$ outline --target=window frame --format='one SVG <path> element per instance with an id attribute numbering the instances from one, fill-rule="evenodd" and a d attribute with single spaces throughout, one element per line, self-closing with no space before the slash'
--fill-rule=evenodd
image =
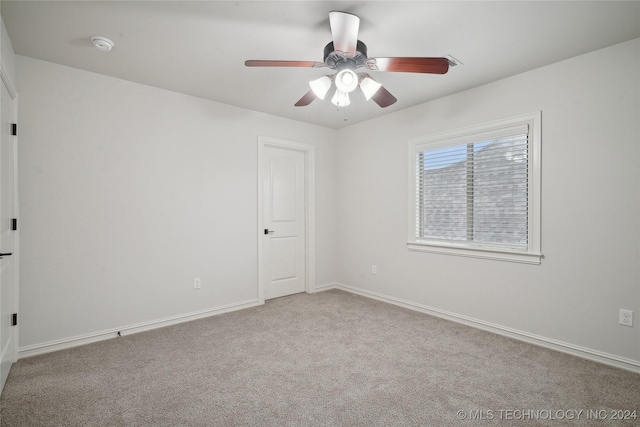
<path id="1" fill-rule="evenodd" d="M 415 251 L 489 259 L 534 264 L 540 264 L 543 256 L 541 252 L 541 111 L 531 113 L 457 129 L 409 139 L 409 187 L 408 208 L 409 216 L 407 248 L 411 251 Z M 418 207 L 418 196 L 416 192 L 416 154 L 422 151 L 475 142 L 481 142 L 481 134 L 500 132 L 500 129 L 513 127 L 527 124 L 529 145 L 528 160 L 528 208 L 527 212 L 528 228 L 527 248 L 521 249 L 504 247 L 506 246 L 466 241 L 431 240 L 427 238 L 417 238 L 416 230 Z"/>

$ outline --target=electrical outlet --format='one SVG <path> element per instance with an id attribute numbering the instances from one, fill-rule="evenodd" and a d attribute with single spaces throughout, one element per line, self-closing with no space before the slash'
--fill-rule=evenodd
<path id="1" fill-rule="evenodd" d="M 194 278 L 193 283 L 193 289 L 200 289 L 201 287 L 201 278 Z"/>
<path id="2" fill-rule="evenodd" d="M 372 265 L 371 273 L 374 275 L 377 275 L 377 267 L 376 265 Z"/>
<path id="3" fill-rule="evenodd" d="M 619 312 L 619 324 L 632 327 L 633 322 L 633 311 L 631 310 L 620 309 Z"/>

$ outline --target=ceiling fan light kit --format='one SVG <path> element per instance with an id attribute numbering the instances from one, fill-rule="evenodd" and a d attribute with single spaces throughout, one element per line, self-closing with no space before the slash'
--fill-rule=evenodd
<path id="1" fill-rule="evenodd" d="M 331 101 L 331 102 L 339 108 L 348 106 L 350 103 L 349 93 L 336 89 L 335 93 Z"/>
<path id="2" fill-rule="evenodd" d="M 338 71 L 334 75 L 322 77 L 309 82 L 311 90 L 298 101 L 294 106 L 307 106 L 316 98 L 323 100 L 333 83 L 337 89 L 330 101 L 339 108 L 350 104 L 349 94 L 359 86 L 367 101 L 373 99 L 380 107 L 385 108 L 395 103 L 397 99 L 367 73 L 355 73 L 357 69 L 363 67 L 373 71 L 392 72 L 403 72 L 437 74 L 446 74 L 450 65 L 450 59 L 442 57 L 387 57 L 367 58 L 367 46 L 358 39 L 359 25 L 360 19 L 355 15 L 346 12 L 330 11 L 329 16 L 333 41 L 326 45 L 324 51 L 324 62 L 306 61 L 260 60 L 245 60 L 245 65 L 249 67 L 305 67 L 316 68 L 325 67 Z"/>
<path id="3" fill-rule="evenodd" d="M 329 90 L 331 86 L 331 80 L 328 76 L 324 76 L 318 79 L 310 81 L 309 84 L 313 92 L 319 99 L 323 100 Z"/>
<path id="4" fill-rule="evenodd" d="M 349 93 L 353 91 L 358 85 L 359 78 L 354 71 L 348 68 L 345 68 L 338 72 L 335 78 L 335 84 L 337 89 L 343 92 Z"/>
<path id="5" fill-rule="evenodd" d="M 371 99 L 380 88 L 382 85 L 368 76 L 364 76 L 360 83 L 360 87 L 367 101 Z"/>

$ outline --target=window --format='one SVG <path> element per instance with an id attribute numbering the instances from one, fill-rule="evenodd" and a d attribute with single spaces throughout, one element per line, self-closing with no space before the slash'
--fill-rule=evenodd
<path id="1" fill-rule="evenodd" d="M 530 114 L 449 132 L 410 140 L 410 229 L 408 247 L 412 250 L 539 264 L 541 259 L 540 246 L 540 123 L 541 113 Z"/>

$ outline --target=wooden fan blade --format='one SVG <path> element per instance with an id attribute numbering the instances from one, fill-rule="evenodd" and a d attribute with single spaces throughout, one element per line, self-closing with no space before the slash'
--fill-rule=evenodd
<path id="1" fill-rule="evenodd" d="M 445 58 L 415 57 L 380 57 L 376 58 L 368 58 L 365 63 L 366 67 L 372 70 L 391 72 L 403 72 L 422 73 L 443 74 L 447 73 L 449 66 L 449 60 Z"/>
<path id="2" fill-rule="evenodd" d="M 325 64 L 322 62 L 308 61 L 299 61 L 277 60 L 245 60 L 245 66 L 250 67 L 310 67 L 315 68 L 324 67 Z"/>
<path id="3" fill-rule="evenodd" d="M 372 97 L 371 99 L 379 105 L 380 107 L 385 108 L 395 103 L 398 100 L 394 96 L 383 87 L 381 86 L 378 90 Z"/>
<path id="4" fill-rule="evenodd" d="M 296 107 L 305 106 L 309 105 L 312 101 L 316 99 L 316 96 L 312 90 L 311 90 L 305 94 L 295 105 Z"/>
<path id="5" fill-rule="evenodd" d="M 334 44 L 334 50 L 342 53 L 346 56 L 354 56 L 356 52 L 360 20 L 358 16 L 349 13 L 338 11 L 331 11 L 329 14 L 330 25 Z"/>

